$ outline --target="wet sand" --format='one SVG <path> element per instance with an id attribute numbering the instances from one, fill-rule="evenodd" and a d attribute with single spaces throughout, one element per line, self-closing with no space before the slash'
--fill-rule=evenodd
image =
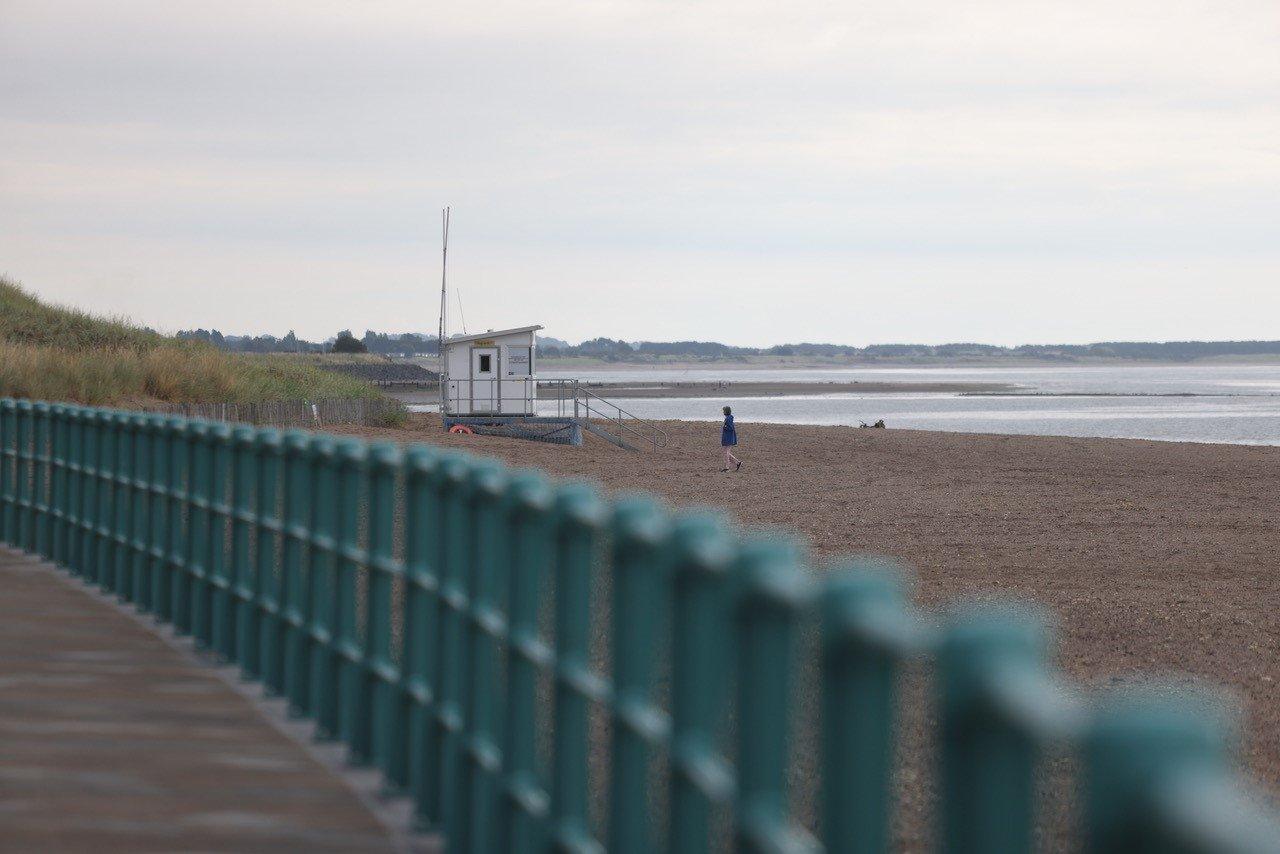
<path id="1" fill-rule="evenodd" d="M 719 425 L 663 422 L 671 443 L 657 452 L 624 452 L 592 437 L 581 449 L 488 437 L 447 436 L 433 415 L 416 415 L 408 429 L 350 429 L 365 436 L 451 445 L 568 477 L 589 477 L 610 490 L 643 490 L 663 496 L 673 504 L 722 507 L 747 526 L 781 526 L 802 534 L 819 557 L 861 553 L 891 556 L 912 569 L 919 603 L 939 609 L 958 599 L 998 595 L 1034 600 L 1057 615 L 1061 665 L 1068 674 L 1093 686 L 1126 683 L 1151 673 L 1172 674 L 1175 681 L 1202 680 L 1224 686 L 1241 700 L 1248 724 L 1242 752 L 1249 769 L 1272 793 L 1280 793 L 1280 488 L 1280 448 L 1122 440 L 988 435 L 740 423 L 742 472 L 720 474 Z"/>

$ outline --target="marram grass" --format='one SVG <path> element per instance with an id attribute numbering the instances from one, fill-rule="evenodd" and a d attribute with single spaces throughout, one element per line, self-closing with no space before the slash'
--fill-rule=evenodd
<path id="1" fill-rule="evenodd" d="M 287 357 L 227 354 L 206 343 L 176 340 L 132 325 L 121 319 L 102 318 L 80 311 L 47 305 L 12 282 L 0 277 L 0 396 L 74 402 L 95 405 L 140 405 L 150 403 L 257 402 L 277 400 L 379 397 L 379 391 L 356 378 L 319 369 L 315 364 Z"/>

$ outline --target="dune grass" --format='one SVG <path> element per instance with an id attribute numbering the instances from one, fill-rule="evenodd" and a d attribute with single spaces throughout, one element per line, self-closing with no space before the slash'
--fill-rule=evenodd
<path id="1" fill-rule="evenodd" d="M 357 378 L 320 369 L 316 364 L 286 357 L 227 354 L 208 344 L 174 339 L 131 324 L 121 318 L 103 318 L 77 310 L 48 305 L 13 282 L 0 277 L 0 396 L 74 402 L 93 405 L 144 405 L 148 403 L 245 403 L 278 400 L 381 397 L 378 390 Z"/>

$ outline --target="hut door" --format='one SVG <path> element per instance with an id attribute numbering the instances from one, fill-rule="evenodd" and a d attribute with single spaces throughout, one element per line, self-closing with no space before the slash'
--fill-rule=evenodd
<path id="1" fill-rule="evenodd" d="M 498 348 L 472 348 L 471 391 L 472 411 L 479 413 L 494 413 L 498 411 L 499 390 L 498 385 Z"/>

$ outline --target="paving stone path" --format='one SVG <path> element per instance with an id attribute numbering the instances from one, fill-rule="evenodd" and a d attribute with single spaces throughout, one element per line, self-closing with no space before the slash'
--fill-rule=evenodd
<path id="1" fill-rule="evenodd" d="M 0 547 L 0 852 L 311 851 L 403 851 L 396 836 L 347 783 L 268 721 L 254 702 L 228 684 L 213 667 L 199 663 L 138 620 L 44 564 Z"/>

